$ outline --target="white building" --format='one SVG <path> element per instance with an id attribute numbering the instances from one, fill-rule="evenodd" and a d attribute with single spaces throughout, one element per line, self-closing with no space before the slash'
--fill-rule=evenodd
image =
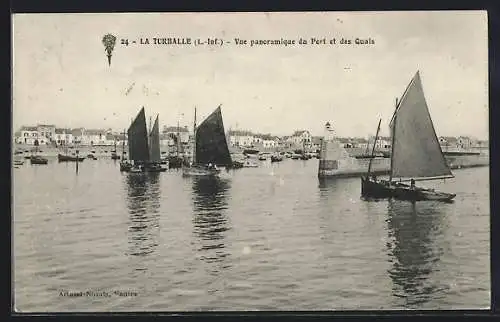
<path id="1" fill-rule="evenodd" d="M 236 131 L 229 131 L 229 141 L 230 145 L 234 146 L 243 147 L 251 147 L 255 142 L 256 144 L 255 139 L 256 139 L 253 134 L 249 131 L 238 131 L 234 130 Z"/>
<path id="2" fill-rule="evenodd" d="M 84 139 L 82 140 L 82 144 L 93 146 L 98 145 L 106 145 L 106 131 L 102 129 L 86 129 L 84 135 Z"/>
<path id="3" fill-rule="evenodd" d="M 20 137 L 17 141 L 23 144 L 34 145 L 37 141 L 39 145 L 43 143 L 39 141 L 46 141 L 44 140 L 39 140 L 39 135 L 38 128 L 35 126 L 23 126 L 20 131 Z"/>
<path id="4" fill-rule="evenodd" d="M 307 148 L 311 148 L 312 144 L 312 136 L 309 131 L 305 130 L 301 130 L 299 131 L 295 131 L 291 137 L 288 139 L 294 144 L 297 146 L 305 147 L 307 150 Z"/>
<path id="5" fill-rule="evenodd" d="M 82 145 L 84 145 L 85 134 L 85 130 L 82 128 L 71 129 L 72 141 L 72 143 Z"/>
<path id="6" fill-rule="evenodd" d="M 277 143 L 276 140 L 272 139 L 264 139 L 262 142 L 263 147 L 266 148 L 272 148 L 277 147 Z"/>
<path id="7" fill-rule="evenodd" d="M 44 141 L 48 143 L 49 142 L 53 141 L 55 134 L 55 125 L 50 125 L 38 124 L 37 127 L 39 141 Z"/>
<path id="8" fill-rule="evenodd" d="M 71 129 L 57 128 L 55 130 L 54 140 L 57 145 L 68 145 L 73 144 L 73 138 L 72 131 Z"/>

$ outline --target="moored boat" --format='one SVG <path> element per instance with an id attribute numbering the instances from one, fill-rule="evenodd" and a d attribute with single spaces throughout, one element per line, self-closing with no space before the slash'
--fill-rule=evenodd
<path id="1" fill-rule="evenodd" d="M 243 167 L 248 168 L 255 168 L 259 166 L 257 163 L 253 162 L 250 160 L 245 160 L 243 163 Z"/>
<path id="2" fill-rule="evenodd" d="M 58 161 L 61 162 L 80 162 L 84 161 L 85 157 L 79 157 L 66 154 L 60 154 L 59 152 L 58 157 Z"/>
<path id="3" fill-rule="evenodd" d="M 271 162 L 281 162 L 283 159 L 281 155 L 277 154 L 276 155 L 272 155 L 271 158 Z"/>
<path id="4" fill-rule="evenodd" d="M 45 158 L 40 156 L 32 156 L 30 159 L 30 163 L 34 165 L 44 165 L 48 164 L 48 159 Z"/>

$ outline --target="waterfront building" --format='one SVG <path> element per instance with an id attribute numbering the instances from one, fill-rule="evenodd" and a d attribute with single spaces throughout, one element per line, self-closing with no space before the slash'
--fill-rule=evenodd
<path id="1" fill-rule="evenodd" d="M 38 139 L 38 128 L 35 126 L 22 126 L 20 130 L 21 139 L 17 140 L 23 144 L 34 145 L 36 140 Z"/>
<path id="2" fill-rule="evenodd" d="M 321 136 L 313 136 L 312 139 L 312 146 L 311 148 L 315 151 L 319 150 L 321 148 L 321 144 L 323 137 Z"/>
<path id="3" fill-rule="evenodd" d="M 71 129 L 63 128 L 56 128 L 55 131 L 54 140 L 57 145 L 68 145 L 73 143 L 73 137 Z"/>
<path id="4" fill-rule="evenodd" d="M 53 141 L 55 136 L 55 132 L 56 126 L 54 125 L 50 125 L 38 124 L 37 127 L 38 137 L 39 141 L 43 141 L 48 143 Z"/>
<path id="5" fill-rule="evenodd" d="M 305 130 L 298 130 L 293 133 L 293 134 L 290 139 L 294 144 L 294 145 L 299 146 L 306 148 L 306 149 L 311 148 L 312 144 L 312 136 L 309 131 Z"/>
<path id="6" fill-rule="evenodd" d="M 83 145 L 91 145 L 89 146 L 98 145 L 106 145 L 106 130 L 100 129 L 86 129 L 85 132 L 84 138 L 82 142 Z"/>
<path id="7" fill-rule="evenodd" d="M 82 145 L 84 144 L 85 131 L 84 128 L 76 128 L 71 130 L 72 140 L 73 142 L 71 143 Z"/>
<path id="8" fill-rule="evenodd" d="M 248 131 L 234 130 L 230 130 L 229 132 L 228 130 L 229 139 L 229 143 L 231 146 L 246 147 L 252 147 L 255 142 L 255 137 L 252 132 Z"/>

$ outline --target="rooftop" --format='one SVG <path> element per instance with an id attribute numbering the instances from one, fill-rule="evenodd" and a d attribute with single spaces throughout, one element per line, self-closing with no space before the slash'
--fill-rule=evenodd
<path id="1" fill-rule="evenodd" d="M 296 130 L 293 134 L 292 136 L 301 136 L 303 133 L 308 132 L 307 130 Z"/>
<path id="2" fill-rule="evenodd" d="M 255 135 L 250 131 L 244 130 L 229 130 L 228 133 L 229 135 L 234 136 L 251 136 Z"/>
<path id="3" fill-rule="evenodd" d="M 162 132 L 164 133 L 177 132 L 181 132 L 186 133 L 184 132 L 189 132 L 187 126 L 182 127 L 172 126 L 164 126 Z"/>
<path id="4" fill-rule="evenodd" d="M 21 129 L 21 131 L 37 131 L 37 127 L 35 126 L 22 126 Z"/>
<path id="5" fill-rule="evenodd" d="M 86 131 L 85 129 L 85 134 L 88 135 L 104 135 L 106 134 L 106 130 L 102 129 L 87 129 Z"/>

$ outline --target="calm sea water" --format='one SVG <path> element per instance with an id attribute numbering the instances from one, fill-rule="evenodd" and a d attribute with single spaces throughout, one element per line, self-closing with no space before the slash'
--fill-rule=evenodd
<path id="1" fill-rule="evenodd" d="M 316 175 L 318 161 L 285 160 L 279 164 L 263 163 L 260 168 L 246 168 L 225 173 L 218 179 L 184 177 L 176 170 L 153 175 L 119 173 L 118 162 L 103 160 L 84 160 L 76 174 L 74 163 L 59 163 L 52 159 L 47 166 L 24 165 L 13 171 L 13 244 L 15 307 L 17 311 L 174 311 L 197 310 L 279 310 L 444 309 L 490 308 L 490 276 L 489 171 L 487 167 L 455 171 L 456 179 L 426 183 L 439 189 L 458 194 L 454 203 L 379 201 L 366 202 L 360 199 L 360 180 L 356 178 L 319 181 Z"/>

